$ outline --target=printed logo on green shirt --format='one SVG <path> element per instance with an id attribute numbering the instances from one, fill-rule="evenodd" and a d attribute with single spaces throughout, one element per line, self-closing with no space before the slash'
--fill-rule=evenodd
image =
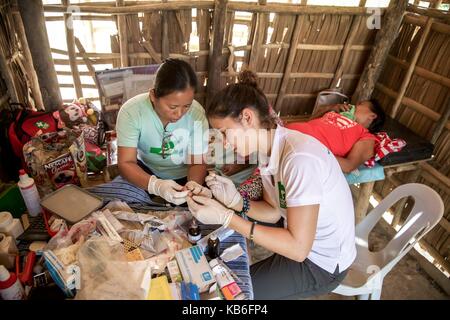
<path id="1" fill-rule="evenodd" d="M 280 208 L 286 209 L 287 208 L 286 201 L 286 194 L 285 187 L 279 180 L 278 184 L 279 198 Z"/>
<path id="2" fill-rule="evenodd" d="M 169 156 L 173 153 L 175 146 L 174 142 L 171 140 L 168 141 L 168 142 L 164 144 L 163 148 L 164 148 L 164 156 Z M 151 147 L 149 152 L 155 154 L 163 156 L 163 150 L 161 147 Z"/>
<path id="3" fill-rule="evenodd" d="M 50 125 L 47 123 L 41 120 L 39 122 L 38 120 L 35 124 L 36 127 L 40 129 L 45 129 L 49 128 Z"/>

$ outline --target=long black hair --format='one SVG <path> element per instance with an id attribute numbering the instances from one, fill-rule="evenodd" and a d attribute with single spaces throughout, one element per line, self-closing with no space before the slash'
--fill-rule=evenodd
<path id="1" fill-rule="evenodd" d="M 195 73 L 190 64 L 182 60 L 169 58 L 164 61 L 158 69 L 156 74 L 154 86 L 154 93 L 156 98 L 160 98 L 177 91 L 183 91 L 189 88 L 193 88 L 195 93 L 198 81 Z"/>
<path id="2" fill-rule="evenodd" d="M 375 113 L 377 116 L 372 122 L 368 128 L 368 129 L 371 133 L 375 133 L 380 131 L 382 128 L 384 124 L 386 115 L 379 102 L 375 99 L 372 99 L 368 100 L 370 103 L 370 107 L 371 111 Z"/>
<path id="3" fill-rule="evenodd" d="M 207 109 L 207 117 L 215 117 L 222 118 L 229 117 L 236 119 L 240 117 L 243 109 L 248 108 L 254 109 L 258 114 L 259 120 L 263 127 L 268 128 L 274 128 L 276 125 L 276 121 L 271 110 L 270 105 L 264 93 L 258 87 L 256 74 L 249 70 L 242 70 L 238 77 L 238 83 L 228 85 L 228 86 L 215 94 Z"/>

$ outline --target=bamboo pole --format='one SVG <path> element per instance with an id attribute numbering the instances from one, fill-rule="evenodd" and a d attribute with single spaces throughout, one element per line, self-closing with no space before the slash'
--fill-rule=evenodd
<path id="1" fill-rule="evenodd" d="M 0 74 L 5 82 L 8 94 L 12 100 L 14 102 L 18 102 L 20 101 L 16 87 L 14 83 L 14 79 L 10 69 L 9 66 L 8 62 L 4 54 L 3 50 L 0 50 Z"/>
<path id="2" fill-rule="evenodd" d="M 336 87 L 342 77 L 344 71 L 347 65 L 350 58 L 351 47 L 357 34 L 359 25 L 362 18 L 357 16 L 352 17 L 352 21 L 346 41 L 337 67 L 330 87 Z M 365 0 L 360 1 L 365 3 Z M 361 7 L 361 2 L 360 5 Z"/>
<path id="3" fill-rule="evenodd" d="M 41 1 L 36 1 L 18 0 L 18 7 L 20 12 L 24 27 L 28 44 L 33 60 L 33 65 L 37 75 L 44 106 L 48 111 L 55 110 L 62 104 L 62 100 L 57 77 L 53 61 L 51 58 L 51 54 L 46 27 L 42 3 Z"/>
<path id="4" fill-rule="evenodd" d="M 401 102 L 405 106 L 409 107 L 415 111 L 420 113 L 427 117 L 436 122 L 440 120 L 440 114 L 429 108 L 412 99 L 404 96 Z M 397 93 L 394 91 L 378 83 L 377 83 L 375 88 L 380 91 L 392 98 L 395 99 L 397 98 Z M 445 125 L 446 129 L 450 130 L 450 121 L 447 121 Z"/>
<path id="5" fill-rule="evenodd" d="M 261 52 L 261 46 L 263 45 L 267 32 L 266 27 L 267 29 L 267 24 L 270 16 L 266 13 L 257 13 L 255 34 L 253 37 L 252 48 L 251 48 L 249 64 L 249 69 L 256 72 L 257 70 L 257 63 L 259 60 L 259 55 Z M 267 0 L 258 0 L 258 5 L 263 6 L 267 4 Z"/>
<path id="6" fill-rule="evenodd" d="M 381 68 L 384 64 L 391 47 L 397 36 L 406 7 L 407 3 L 407 0 L 392 0 L 385 14 L 381 28 L 378 32 L 374 41 L 375 45 L 366 63 L 366 67 L 365 67 L 352 98 L 353 102 L 355 103 L 361 100 L 365 100 L 369 99 L 374 89 L 381 72 Z"/>
<path id="7" fill-rule="evenodd" d="M 165 12 L 162 12 L 161 21 L 162 25 L 161 32 L 161 52 L 162 58 L 163 60 L 168 58 L 169 56 L 170 51 L 169 44 L 169 37 L 168 32 L 169 34 L 168 19 L 168 15 L 167 11 L 163 11 Z M 163 3 L 167 3 L 167 0 L 162 0 Z"/>
<path id="8" fill-rule="evenodd" d="M 401 85 L 396 99 L 392 107 L 390 114 L 391 118 L 395 118 L 396 116 L 402 100 L 409 84 L 419 57 L 424 47 L 427 38 L 430 31 L 433 20 L 432 18 L 429 18 L 425 26 L 419 42 L 415 50 L 414 54 L 412 58 L 405 76 L 404 77 Z"/>
<path id="9" fill-rule="evenodd" d="M 97 85 L 97 80 L 95 76 L 95 69 L 91 60 L 86 56 L 86 52 L 80 40 L 76 37 L 75 38 L 75 43 L 78 50 L 80 54 L 81 54 L 86 66 L 89 71 L 88 73 L 93 79 L 95 84 Z"/>
<path id="10" fill-rule="evenodd" d="M 439 171 L 429 164 L 425 162 L 423 162 L 419 164 L 423 170 L 429 173 L 437 179 L 448 188 L 450 188 L 450 178 L 443 174 Z"/>
<path id="11" fill-rule="evenodd" d="M 121 67 L 128 67 L 129 63 L 128 58 L 128 32 L 127 27 L 126 16 L 120 15 L 118 16 L 117 17 L 117 21 L 119 37 L 120 55 L 120 59 Z M 124 6 L 124 0 L 116 0 L 116 6 L 119 7 L 123 8 Z"/>
<path id="12" fill-rule="evenodd" d="M 38 78 L 35 70 L 33 67 L 33 60 L 28 44 L 25 33 L 25 31 L 21 17 L 19 11 L 13 11 L 12 14 L 14 20 L 16 32 L 18 36 L 25 59 L 24 63 L 28 77 L 29 77 L 30 85 L 32 91 L 32 95 L 35 102 L 36 108 L 40 110 L 46 110 L 42 99 L 42 95 L 40 90 Z"/>
<path id="13" fill-rule="evenodd" d="M 450 21 L 450 15 L 448 11 L 444 11 L 431 8 L 423 8 L 408 4 L 407 9 L 410 13 L 411 12 L 432 18 L 443 20 L 443 21 L 448 22 Z"/>
<path id="14" fill-rule="evenodd" d="M 145 49 L 156 63 L 160 64 L 162 61 L 159 54 L 157 53 L 156 52 L 150 42 L 146 41 L 139 41 L 140 45 Z"/>
<path id="15" fill-rule="evenodd" d="M 224 35 L 226 16 L 228 0 L 215 0 L 215 4 L 213 22 L 213 32 L 211 41 L 209 59 L 208 70 L 207 93 L 207 105 L 212 98 L 214 94 L 219 90 L 220 86 L 220 74 L 222 66 L 222 51 L 224 40 Z"/>
<path id="16" fill-rule="evenodd" d="M 300 16 L 298 14 L 296 17 L 294 29 L 290 41 L 291 45 L 288 53 L 288 57 L 285 66 L 284 70 L 284 74 L 278 93 L 275 104 L 275 111 L 280 111 L 289 81 L 291 72 L 292 72 L 292 68 L 297 51 L 297 47 L 298 39 L 300 34 L 301 28 Z"/>
<path id="17" fill-rule="evenodd" d="M 448 78 L 439 74 L 435 73 L 424 68 L 416 65 L 414 68 L 414 74 L 426 79 L 437 83 L 443 86 L 450 88 L 450 78 Z M 404 69 L 408 69 L 409 68 L 409 64 L 406 60 L 402 60 L 389 54 L 388 58 L 389 60 Z"/>
<path id="18" fill-rule="evenodd" d="M 447 95 L 447 101 L 445 102 L 444 111 L 436 125 L 433 135 L 430 141 L 433 144 L 435 144 L 443 131 L 447 123 L 450 116 L 450 95 Z"/>

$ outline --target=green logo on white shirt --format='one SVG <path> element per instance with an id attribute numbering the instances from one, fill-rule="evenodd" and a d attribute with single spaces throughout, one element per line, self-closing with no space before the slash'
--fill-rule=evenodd
<path id="1" fill-rule="evenodd" d="M 285 187 L 279 180 L 278 184 L 279 200 L 280 208 L 286 209 L 287 208 L 286 201 L 286 194 Z"/>
<path id="2" fill-rule="evenodd" d="M 173 152 L 175 148 L 175 145 L 173 141 L 171 140 L 166 143 L 163 146 L 163 148 L 160 147 L 151 147 L 150 149 L 150 153 L 157 154 L 162 156 L 163 154 L 163 149 L 164 147 L 164 155 L 167 156 L 171 155 Z"/>

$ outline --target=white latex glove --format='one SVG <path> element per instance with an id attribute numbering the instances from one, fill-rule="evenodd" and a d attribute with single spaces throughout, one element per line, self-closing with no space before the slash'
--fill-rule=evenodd
<path id="1" fill-rule="evenodd" d="M 185 188 L 193 193 L 193 195 L 196 195 L 203 196 L 208 198 L 212 198 L 212 191 L 207 188 L 202 186 L 196 182 L 191 180 L 192 181 L 187 182 L 185 186 Z"/>
<path id="2" fill-rule="evenodd" d="M 206 184 L 212 192 L 213 195 L 216 199 L 227 207 L 233 209 L 239 204 L 242 199 L 241 195 L 237 190 L 233 182 L 229 179 L 225 177 L 218 175 L 214 173 L 210 173 L 205 179 Z"/>
<path id="3" fill-rule="evenodd" d="M 168 180 L 158 179 L 156 176 L 152 175 L 149 180 L 148 187 L 148 191 L 150 194 L 154 194 L 163 198 L 167 201 L 176 205 L 179 205 L 184 203 L 189 192 L 190 191 L 182 191 L 183 187 L 172 180 Z"/>
<path id="4" fill-rule="evenodd" d="M 216 200 L 200 196 L 193 196 L 192 198 L 188 197 L 187 202 L 189 208 L 194 217 L 201 222 L 205 224 L 220 224 L 227 228 L 233 216 L 234 211 L 225 207 L 220 203 Z"/>

